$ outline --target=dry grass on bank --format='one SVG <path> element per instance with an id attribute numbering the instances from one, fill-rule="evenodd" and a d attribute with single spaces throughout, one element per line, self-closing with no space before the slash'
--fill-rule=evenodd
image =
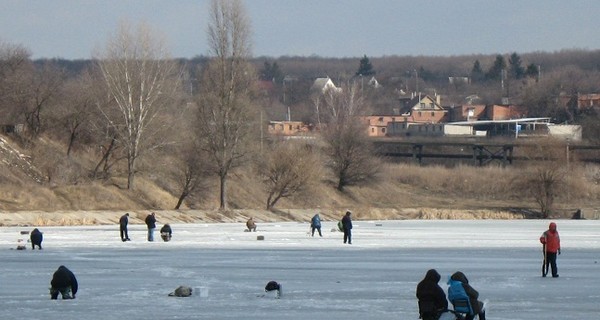
<path id="1" fill-rule="evenodd" d="M 321 212 L 325 219 L 336 220 L 348 209 L 356 213 L 355 219 L 510 219 L 532 217 L 528 213 L 538 210 L 537 204 L 513 185 L 532 168 L 509 166 L 504 168 L 497 166 L 475 167 L 465 165 L 451 168 L 440 166 L 420 166 L 408 164 L 385 164 L 378 180 L 371 185 L 348 187 L 343 193 L 335 189 L 332 177 L 325 177 L 315 190 L 295 197 L 282 199 L 271 213 L 265 210 L 266 194 L 259 180 L 251 170 L 239 170 L 230 176 L 228 190 L 230 212 L 218 212 L 218 186 L 215 180 L 211 181 L 208 192 L 199 196 L 197 201 L 179 211 L 170 211 L 177 202 L 176 182 L 164 176 L 142 172 L 135 177 L 136 190 L 125 190 L 125 177 L 116 177 L 106 181 L 95 180 L 74 184 L 49 186 L 32 183 L 4 183 L 0 185 L 0 210 L 16 217 L 0 219 L 0 225 L 9 225 L 23 223 L 30 225 L 81 225 L 115 223 L 126 210 L 137 215 L 133 220 L 141 222 L 149 211 L 163 212 L 170 221 L 185 223 L 206 221 L 215 222 L 239 222 L 252 215 L 260 221 L 304 221 L 317 212 Z M 595 165 L 577 166 L 573 164 L 556 201 L 556 214 L 568 217 L 570 213 L 579 208 L 586 211 L 595 210 L 600 204 L 600 168 Z M 35 212 L 19 220 L 18 212 Z M 51 212 L 61 213 L 57 215 L 44 214 Z"/>

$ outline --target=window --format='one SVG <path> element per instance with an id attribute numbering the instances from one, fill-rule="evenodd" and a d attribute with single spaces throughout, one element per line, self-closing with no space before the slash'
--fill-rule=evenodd
<path id="1" fill-rule="evenodd" d="M 289 126 L 289 130 L 292 131 L 293 126 L 290 124 Z"/>
<path id="2" fill-rule="evenodd" d="M 386 128 L 382 128 L 382 133 L 385 133 L 386 132 Z"/>
<path id="3" fill-rule="evenodd" d="M 435 116 L 435 112 L 433 110 L 431 113 L 432 118 L 433 117 Z"/>
<path id="4" fill-rule="evenodd" d="M 375 132 L 375 128 L 371 128 L 371 132 L 374 133 Z"/>

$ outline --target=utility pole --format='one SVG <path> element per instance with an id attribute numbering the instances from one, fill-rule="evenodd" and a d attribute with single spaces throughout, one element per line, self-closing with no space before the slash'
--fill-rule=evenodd
<path id="1" fill-rule="evenodd" d="M 416 81 L 416 93 L 419 93 L 419 80 L 418 73 L 416 69 L 414 69 Z"/>

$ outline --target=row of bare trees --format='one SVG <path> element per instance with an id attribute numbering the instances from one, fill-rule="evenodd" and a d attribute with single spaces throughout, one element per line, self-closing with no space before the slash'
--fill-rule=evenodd
<path id="1" fill-rule="evenodd" d="M 171 191 L 179 196 L 176 208 L 180 208 L 190 197 L 196 198 L 209 190 L 209 182 L 214 176 L 218 181 L 219 209 L 228 210 L 228 180 L 233 171 L 242 166 L 255 169 L 265 189 L 267 209 L 272 209 L 279 200 L 309 191 L 326 176 L 324 169 L 328 168 L 337 181 L 336 186 L 342 192 L 346 186 L 369 182 L 378 171 L 365 138 L 366 132 L 356 117 L 365 113 L 365 105 L 357 86 L 348 86 L 341 92 L 331 92 L 323 96 L 324 106 L 319 112 L 323 120 L 322 142 L 298 143 L 272 141 L 259 153 L 260 127 L 261 100 L 255 89 L 257 73 L 251 62 L 250 21 L 240 0 L 212 0 L 207 34 L 211 57 L 191 76 L 198 80 L 189 91 L 181 85 L 191 77 L 184 74 L 184 65 L 170 56 L 163 36 L 144 22 L 133 26 L 124 21 L 109 38 L 105 46 L 94 54 L 94 64 L 77 75 L 69 74 L 50 61 L 45 65 L 36 65 L 31 61 L 29 52 L 23 47 L 0 43 L 0 111 L 8 123 L 25 123 L 28 129 L 24 135 L 31 143 L 43 138 L 59 139 L 65 147 L 64 159 L 39 154 L 46 162 L 48 181 L 58 182 L 60 162 L 92 159 L 93 163 L 81 161 L 89 166 L 86 176 L 92 179 L 126 176 L 125 189 L 136 189 L 136 175 L 142 171 L 169 172 L 160 177 L 178 184 Z"/>

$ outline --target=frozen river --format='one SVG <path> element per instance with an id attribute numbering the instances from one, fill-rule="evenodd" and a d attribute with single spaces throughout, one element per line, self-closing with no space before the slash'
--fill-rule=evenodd
<path id="1" fill-rule="evenodd" d="M 341 232 L 332 232 L 335 222 L 324 222 L 322 238 L 308 236 L 308 223 L 258 223 L 258 232 L 243 232 L 244 224 L 192 224 L 172 225 L 174 234 L 172 242 L 147 242 L 145 226 L 129 225 L 131 242 L 121 243 L 117 226 L 71 227 L 39 227 L 44 234 L 43 251 L 15 250 L 21 231 L 34 228 L 0 227 L 0 319 L 88 319 L 92 320 L 201 319 L 306 319 L 310 318 L 337 319 L 419 319 L 414 289 L 429 268 L 435 268 L 442 276 L 441 287 L 446 289 L 445 278 L 457 270 L 463 271 L 482 298 L 489 300 L 488 319 L 600 319 L 600 222 L 585 220 L 556 220 L 562 243 L 562 255 L 558 257 L 559 278 L 541 278 L 541 246 L 537 238 L 547 229 L 549 220 L 519 220 L 437 221 L 407 220 L 403 221 L 354 221 L 353 245 L 343 244 Z M 49 300 L 48 288 L 51 277 L 59 265 L 66 265 L 78 278 L 80 289 L 74 301 Z M 284 292 L 280 300 L 273 294 L 265 294 L 263 288 L 270 279 L 283 283 Z M 192 298 L 178 298 L 166 296 L 180 285 L 187 285 L 196 289 Z M 265 236 L 263 241 L 256 240 L 258 235 Z"/>

